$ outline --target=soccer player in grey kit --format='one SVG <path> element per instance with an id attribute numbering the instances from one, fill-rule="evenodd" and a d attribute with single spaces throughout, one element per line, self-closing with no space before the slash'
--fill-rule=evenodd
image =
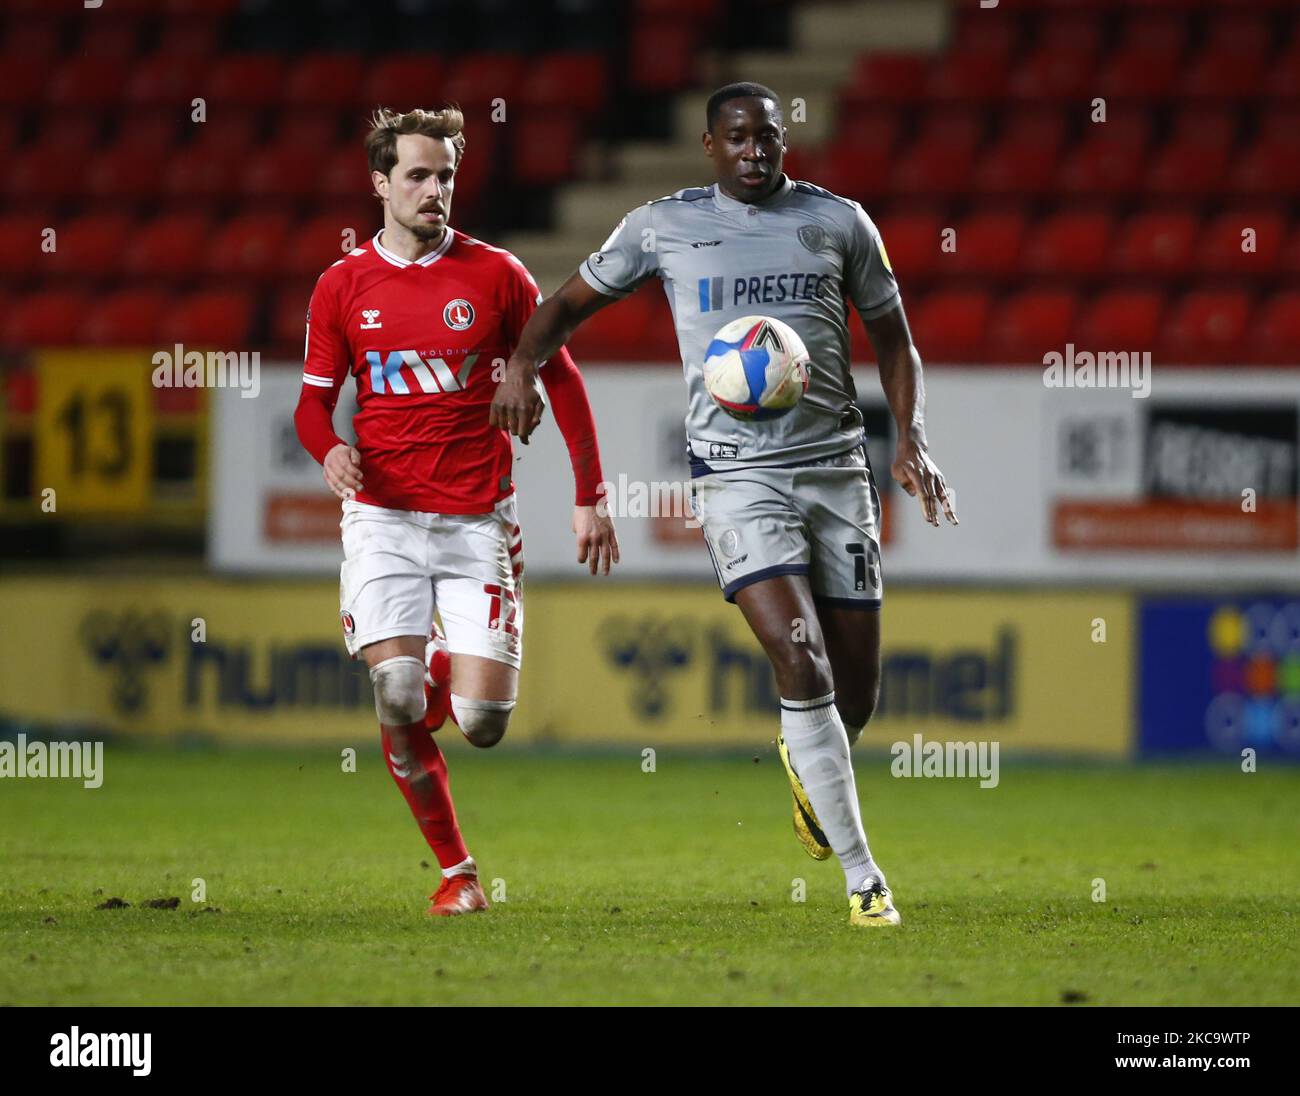
<path id="1" fill-rule="evenodd" d="M 881 383 L 897 425 L 898 443 L 891 474 L 907 493 L 919 499 L 927 521 L 938 527 L 940 509 L 954 526 L 958 521 L 943 476 L 927 454 L 922 373 L 881 236 L 859 204 L 782 173 L 785 131 L 779 98 L 763 84 L 739 83 L 720 88 L 708 101 L 703 147 L 714 166 L 715 184 L 681 190 L 635 209 L 527 323 L 493 402 L 491 421 L 524 439 L 540 423 L 543 405 L 535 386 L 538 364 L 550 358 L 585 319 L 657 275 L 672 309 L 688 391 L 687 439 L 692 471 L 692 507 L 702 526 L 724 596 L 738 606 L 771 661 L 781 698 L 779 749 L 793 790 L 795 831 L 808 853 L 821 861 L 834 853 L 843 867 L 853 926 L 898 924 L 900 917 L 863 829 L 849 751 L 874 711 L 880 683 L 880 614 L 879 499 L 865 453 L 863 425 L 849 368 L 848 302 L 859 312 L 877 354 Z M 702 381 L 704 352 L 721 325 L 747 314 L 783 319 L 801 337 L 810 355 L 810 385 L 796 409 L 775 420 L 741 423 L 712 402 Z"/>

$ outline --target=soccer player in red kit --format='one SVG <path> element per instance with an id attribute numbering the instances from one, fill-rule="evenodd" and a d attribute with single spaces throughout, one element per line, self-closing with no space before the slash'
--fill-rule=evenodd
<path id="1" fill-rule="evenodd" d="M 295 415 L 298 438 L 323 468 L 324 480 L 342 501 L 341 621 L 348 652 L 369 666 L 386 762 L 442 868 L 443 880 L 428 913 L 450 915 L 488 907 L 456 819 L 444 757 L 432 735 L 449 713 L 472 744 L 489 748 L 502 738 L 515 703 L 522 646 L 522 550 L 511 475 L 512 449 L 508 433 L 489 422 L 491 400 L 520 332 L 542 297 L 528 272 L 514 256 L 449 227 L 456 171 L 465 150 L 462 114 L 447 110 L 375 113 L 366 143 L 371 179 L 384 208 L 384 229 L 326 270 L 315 285 L 308 313 L 304 383 Z M 573 517 L 579 561 L 605 573 L 620 557 L 612 521 L 596 509 L 602 478 L 594 423 L 582 379 L 567 351 L 560 350 L 540 373 L 570 454 L 577 494 Z M 345 444 L 333 431 L 332 416 L 340 388 L 350 373 L 357 385 L 356 447 Z M 445 636 L 432 627 L 436 608 Z"/>

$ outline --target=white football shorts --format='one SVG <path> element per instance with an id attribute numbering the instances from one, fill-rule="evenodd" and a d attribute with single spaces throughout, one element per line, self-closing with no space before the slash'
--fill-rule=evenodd
<path id="1" fill-rule="evenodd" d="M 367 644 L 402 635 L 429 637 L 436 609 L 451 653 L 482 656 L 518 667 L 521 661 L 523 626 L 522 589 L 523 555 L 514 494 L 498 502 L 491 514 L 453 515 L 391 509 L 344 500 L 340 525 L 345 558 L 340 571 L 340 614 L 347 650 L 354 658 Z"/>

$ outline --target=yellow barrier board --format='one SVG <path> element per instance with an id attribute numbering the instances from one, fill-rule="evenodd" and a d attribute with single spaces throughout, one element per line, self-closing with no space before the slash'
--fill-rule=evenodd
<path id="1" fill-rule="evenodd" d="M 52 488 L 55 507 L 47 512 L 58 514 L 143 512 L 148 505 L 153 469 L 153 401 L 148 361 L 137 353 L 116 354 L 95 352 L 92 369 L 80 353 L 67 351 L 42 353 L 36 358 L 39 392 L 35 422 L 36 479 L 32 491 L 38 503 L 44 503 L 43 493 Z"/>
<path id="2" fill-rule="evenodd" d="M 377 733 L 368 679 L 361 663 L 348 660 L 337 625 L 337 585 L 327 581 L 148 580 L 107 582 L 97 579 L 0 580 L 0 605 L 9 626 L 0 633 L 0 714 L 14 718 L 77 724 L 165 740 L 192 732 L 232 742 L 368 742 Z M 883 702 L 863 741 L 879 749 L 920 732 L 926 739 L 997 740 L 1002 751 L 1126 756 L 1132 740 L 1133 614 L 1128 596 L 1101 593 L 895 592 L 884 602 Z M 510 728 L 511 741 L 583 745 L 760 747 L 774 738 L 779 719 L 771 671 L 738 612 L 708 586 L 591 584 L 529 587 L 521 697 Z M 1106 642 L 1093 642 L 1095 618 L 1105 619 Z"/>

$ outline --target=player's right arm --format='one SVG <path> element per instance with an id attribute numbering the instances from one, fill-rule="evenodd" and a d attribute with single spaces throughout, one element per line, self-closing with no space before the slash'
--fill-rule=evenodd
<path id="1" fill-rule="evenodd" d="M 323 468 L 323 478 L 334 494 L 345 500 L 353 498 L 363 485 L 359 452 L 339 438 L 333 428 L 332 416 L 341 387 L 349 372 L 350 359 L 348 347 L 342 335 L 335 295 L 323 275 L 315 287 L 307 315 L 303 385 L 294 417 L 297 435 L 301 443 Z"/>
<path id="2" fill-rule="evenodd" d="M 490 412 L 490 423 L 524 439 L 540 424 L 545 405 L 537 388 L 538 367 L 565 345 L 579 325 L 602 308 L 627 295 L 659 270 L 648 204 L 629 213 L 606 240 L 599 251 L 592 253 L 558 291 L 542 302 L 525 325 L 496 392 Z"/>

